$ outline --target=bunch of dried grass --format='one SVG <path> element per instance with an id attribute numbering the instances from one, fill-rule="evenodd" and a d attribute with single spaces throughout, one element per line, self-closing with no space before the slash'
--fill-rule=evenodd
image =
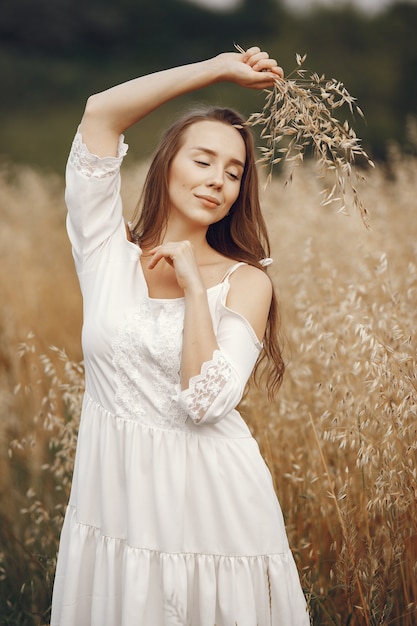
<path id="1" fill-rule="evenodd" d="M 369 226 L 369 213 L 359 197 L 357 184 L 365 179 L 356 166 L 375 167 L 347 119 L 342 123 L 335 115 L 336 110 L 347 106 L 351 114 L 357 113 L 362 119 L 365 115 L 342 82 L 335 79 L 327 79 L 324 74 L 310 73 L 303 66 L 307 56 L 296 55 L 297 68 L 284 79 L 277 78 L 272 89 L 266 91 L 266 100 L 262 112 L 250 114 L 247 123 L 252 126 L 263 126 L 260 135 L 267 145 L 259 147 L 262 153 L 260 162 L 268 166 L 267 184 L 271 179 L 274 166 L 284 161 L 292 166 L 287 178 L 287 183 L 292 180 L 294 166 L 301 162 L 309 149 L 317 160 L 319 176 L 327 183 L 329 179 L 333 183 L 323 190 L 322 205 L 337 204 L 340 212 L 346 212 L 350 201 L 358 209 L 365 225 Z M 235 46 L 241 52 L 245 51 L 239 46 Z"/>

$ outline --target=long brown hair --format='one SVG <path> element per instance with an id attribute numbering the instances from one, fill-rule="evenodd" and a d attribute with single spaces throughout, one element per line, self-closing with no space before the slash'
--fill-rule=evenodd
<path id="1" fill-rule="evenodd" d="M 237 261 L 242 261 L 266 271 L 259 261 L 270 256 L 270 246 L 266 225 L 260 208 L 258 175 L 256 166 L 253 136 L 241 115 L 229 108 L 212 106 L 193 110 L 182 116 L 166 130 L 155 152 L 149 168 L 140 200 L 133 217 L 131 230 L 133 239 L 140 242 L 143 247 L 155 246 L 159 243 L 167 225 L 169 213 L 169 196 L 168 183 L 170 166 L 181 145 L 185 131 L 193 124 L 200 121 L 216 121 L 233 126 L 240 134 L 246 146 L 246 159 L 239 194 L 228 215 L 218 222 L 209 226 L 206 237 L 209 244 L 216 250 L 226 256 Z M 265 377 L 268 396 L 273 399 L 281 384 L 285 368 L 279 343 L 280 319 L 276 295 L 274 289 L 272 298 L 264 340 L 264 349 L 255 367 L 254 376 L 255 381 L 258 385 L 260 376 Z"/>

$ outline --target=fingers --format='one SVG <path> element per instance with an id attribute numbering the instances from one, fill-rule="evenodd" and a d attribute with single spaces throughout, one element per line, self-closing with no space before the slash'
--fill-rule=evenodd
<path id="1" fill-rule="evenodd" d="M 261 51 L 259 47 L 250 47 L 244 54 L 243 61 L 255 69 L 255 66 L 261 61 L 270 57 L 266 51 Z"/>
<path id="2" fill-rule="evenodd" d="M 168 250 L 161 245 L 150 250 L 149 253 L 152 257 L 148 265 L 149 269 L 153 269 L 159 262 L 160 260 L 164 259 L 171 265 L 173 265 L 173 258 L 172 251 Z"/>
<path id="3" fill-rule="evenodd" d="M 204 287 L 199 268 L 195 259 L 194 248 L 190 241 L 185 240 L 178 242 L 167 242 L 150 250 L 149 253 L 152 257 L 148 266 L 149 269 L 153 269 L 161 260 L 165 260 L 174 269 L 177 282 L 180 288 L 184 290 L 184 293 L 192 293 L 194 289 L 200 292 Z"/>
<path id="4" fill-rule="evenodd" d="M 283 79 L 284 73 L 282 68 L 278 65 L 276 59 L 270 58 L 268 53 L 264 51 L 261 51 L 259 47 L 251 47 L 243 54 L 243 62 L 250 66 L 255 71 L 262 72 L 269 72 Z"/>
<path id="5" fill-rule="evenodd" d="M 164 259 L 172 266 L 174 266 L 175 262 L 181 259 L 186 260 L 194 260 L 194 255 L 193 248 L 190 242 L 186 241 L 179 242 L 169 242 L 155 247 L 148 252 L 152 257 L 149 264 L 149 269 L 153 269 L 158 264 L 160 260 Z"/>

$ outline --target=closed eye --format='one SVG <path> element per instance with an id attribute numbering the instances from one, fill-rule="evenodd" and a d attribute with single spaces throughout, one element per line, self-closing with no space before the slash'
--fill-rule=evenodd
<path id="1" fill-rule="evenodd" d="M 198 165 L 202 167 L 208 167 L 212 164 L 211 163 L 197 159 L 193 161 Z M 240 181 L 240 176 L 232 172 L 226 172 L 230 179 L 234 181 Z"/>

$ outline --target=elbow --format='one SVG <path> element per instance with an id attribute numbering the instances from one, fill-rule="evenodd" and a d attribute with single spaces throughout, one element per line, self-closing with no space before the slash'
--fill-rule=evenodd
<path id="1" fill-rule="evenodd" d="M 232 367 L 220 350 L 216 350 L 211 360 L 203 363 L 200 374 L 192 377 L 189 381 L 189 387 L 181 391 L 177 398 L 180 404 L 194 423 L 196 425 L 218 422 L 237 406 L 242 397 L 244 386 L 238 373 Z"/>
<path id="2" fill-rule="evenodd" d="M 99 94 L 95 94 L 90 96 L 87 100 L 82 118 L 80 123 L 80 127 L 79 129 L 83 138 L 85 142 L 85 138 L 89 136 L 89 131 L 95 128 L 101 117 L 100 111 Z"/>
<path id="3" fill-rule="evenodd" d="M 82 120 L 83 121 L 94 119 L 96 119 L 102 115 L 104 109 L 103 104 L 102 93 L 93 94 L 88 97 L 86 103 Z"/>
<path id="4" fill-rule="evenodd" d="M 216 424 L 234 410 L 241 400 L 243 395 L 243 388 L 239 380 L 230 381 L 227 385 L 215 398 L 211 398 L 209 402 L 200 403 L 196 404 L 191 402 L 188 406 L 188 414 L 196 426 L 207 424 Z"/>
<path id="5" fill-rule="evenodd" d="M 124 126 L 121 126 L 114 112 L 111 102 L 107 94 L 104 92 L 91 95 L 86 102 L 84 113 L 79 128 L 83 141 L 91 152 L 100 157 L 114 156 L 118 156 L 118 143 L 120 134 L 124 131 Z"/>

